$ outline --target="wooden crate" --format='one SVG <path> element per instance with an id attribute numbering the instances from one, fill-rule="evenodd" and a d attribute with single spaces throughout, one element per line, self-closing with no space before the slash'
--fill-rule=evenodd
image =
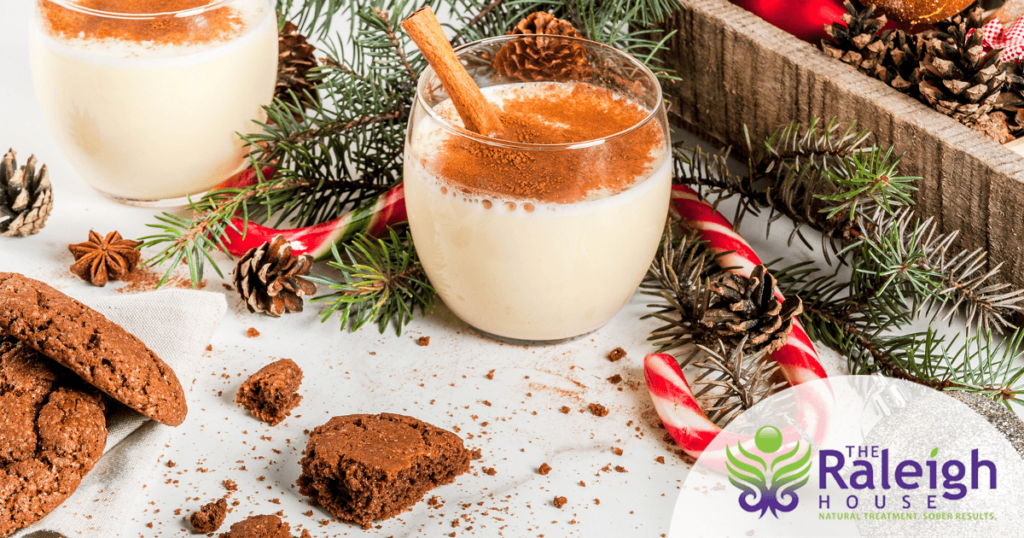
<path id="1" fill-rule="evenodd" d="M 943 231 L 960 230 L 960 247 L 988 249 L 992 263 L 1003 263 L 1004 279 L 1024 287 L 1024 157 L 860 72 L 725 0 L 688 0 L 671 25 L 677 30 L 667 59 L 683 80 L 666 85 L 673 120 L 714 142 L 744 149 L 743 126 L 749 127 L 753 140 L 760 140 L 776 128 L 792 121 L 806 122 L 815 117 L 852 121 L 873 132 L 879 144 L 905 153 L 900 171 L 905 175 L 922 176 L 916 198 L 918 215 L 934 217 Z"/>

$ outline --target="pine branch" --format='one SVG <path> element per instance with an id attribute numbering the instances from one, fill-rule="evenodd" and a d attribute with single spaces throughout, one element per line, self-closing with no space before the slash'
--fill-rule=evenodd
<path id="1" fill-rule="evenodd" d="M 391 324 L 400 336 L 402 327 L 411 322 L 417 307 L 423 315 L 431 309 L 436 293 L 424 274 L 408 232 L 402 234 L 390 229 L 387 239 L 376 239 L 359 234 L 344 246 L 344 256 L 333 246 L 333 260 L 327 265 L 341 273 L 340 280 L 327 277 L 307 277 L 335 292 L 317 297 L 313 301 L 324 302 L 326 306 L 321 313 L 322 322 L 336 314 L 340 316 L 341 328 L 355 331 L 371 320 L 377 324 L 381 334 Z"/>
<path id="2" fill-rule="evenodd" d="M 931 313 L 948 321 L 956 311 L 966 314 L 968 327 L 1002 332 L 1014 314 L 1023 311 L 1024 292 L 999 281 L 999 266 L 986 272 L 987 253 L 951 250 L 957 234 L 938 234 L 933 223 L 915 218 L 911 207 L 915 178 L 898 174 L 899 157 L 884 149 L 869 145 L 870 133 L 855 131 L 852 125 L 843 130 L 834 120 L 821 129 L 815 119 L 805 129 L 794 123 L 771 134 L 758 151 L 747 139 L 748 171 L 743 175 L 735 175 L 727 168 L 727 153 L 710 156 L 699 151 L 689 154 L 677 147 L 677 180 L 717 197 L 714 205 L 732 197 L 740 197 L 735 222 L 740 223 L 746 214 L 758 214 L 767 207 L 769 226 L 784 216 L 794 224 L 788 244 L 798 237 L 809 249 L 813 248 L 800 231 L 804 225 L 822 233 L 822 251 L 828 262 L 830 252 L 848 264 L 852 255 L 861 261 L 858 271 L 885 276 L 875 293 L 890 291 L 912 311 Z"/>

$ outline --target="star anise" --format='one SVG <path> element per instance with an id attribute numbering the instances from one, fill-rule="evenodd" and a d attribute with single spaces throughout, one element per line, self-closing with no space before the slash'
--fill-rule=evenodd
<path id="1" fill-rule="evenodd" d="M 104 237 L 93 231 L 89 231 L 89 241 L 68 246 L 76 261 L 70 268 L 73 273 L 96 286 L 103 287 L 110 280 L 119 280 L 132 271 L 140 260 L 141 253 L 135 249 L 143 243 L 139 241 L 123 239 L 121 235 L 115 231 L 108 234 Z"/>

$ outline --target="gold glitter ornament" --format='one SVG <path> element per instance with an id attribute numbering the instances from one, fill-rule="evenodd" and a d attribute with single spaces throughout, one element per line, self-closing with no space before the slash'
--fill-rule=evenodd
<path id="1" fill-rule="evenodd" d="M 948 18 L 958 14 L 970 6 L 974 0 L 874 0 L 874 4 L 877 11 L 885 15 L 890 19 L 910 26 L 925 23 L 934 23 Z"/>

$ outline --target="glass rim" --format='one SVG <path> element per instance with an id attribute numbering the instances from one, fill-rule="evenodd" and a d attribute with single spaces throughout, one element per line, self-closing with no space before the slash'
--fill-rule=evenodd
<path id="1" fill-rule="evenodd" d="M 79 5 L 73 0 L 39 0 L 41 1 L 56 4 L 66 9 L 88 15 L 103 18 L 127 20 L 148 20 L 166 18 L 185 18 L 203 14 L 235 2 L 238 0 L 211 0 L 206 5 L 173 11 L 149 13 L 121 13 L 90 8 Z"/>
<path id="2" fill-rule="evenodd" d="M 417 84 L 416 101 L 434 121 L 447 131 L 453 134 L 492 146 L 512 149 L 545 151 L 546 150 L 561 150 L 582 149 L 597 146 L 637 131 L 655 118 L 665 106 L 662 87 L 655 74 L 645 65 L 632 55 L 619 49 L 597 42 L 581 38 L 568 36 L 549 36 L 553 38 L 566 39 L 609 51 L 613 54 L 626 59 L 633 67 L 637 68 L 650 80 L 654 82 L 657 106 L 650 110 L 644 118 L 628 128 L 604 137 L 573 143 L 545 144 L 525 143 L 491 138 L 451 124 L 436 114 L 432 107 L 427 104 L 421 87 L 429 77 L 436 73 L 429 64 L 421 73 Z M 531 34 L 514 34 L 485 38 L 464 44 L 454 49 L 456 57 L 462 52 L 471 47 L 494 42 L 538 37 Z"/>

